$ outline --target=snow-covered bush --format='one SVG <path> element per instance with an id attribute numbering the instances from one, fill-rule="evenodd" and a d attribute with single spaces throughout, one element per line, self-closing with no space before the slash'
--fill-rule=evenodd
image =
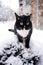
<path id="1" fill-rule="evenodd" d="M 39 57 L 32 52 L 30 48 L 29 51 L 26 51 L 25 47 L 24 47 L 21 45 L 17 43 L 10 43 L 12 44 L 8 44 L 2 51 L 2 53 L 0 53 L 0 65 L 2 62 L 2 65 L 4 64 L 5 65 L 18 65 L 16 64 L 21 65 L 19 64 L 24 65 L 36 65 L 39 59 Z"/>

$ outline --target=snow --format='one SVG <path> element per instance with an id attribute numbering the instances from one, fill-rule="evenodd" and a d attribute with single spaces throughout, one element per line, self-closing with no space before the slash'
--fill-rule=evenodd
<path id="1" fill-rule="evenodd" d="M 12 65 L 15 64 L 16 65 L 20 65 L 21 64 L 22 65 L 22 61 L 20 61 L 20 59 L 13 56 L 11 56 L 6 62 L 8 65 L 10 65 L 12 62 Z M 10 60 L 10 61 L 9 62 L 9 60 Z M 9 63 L 10 64 L 8 64 L 8 63 Z"/>
<path id="2" fill-rule="evenodd" d="M 15 20 L 14 21 L 7 21 L 7 22 L 2 23 L 0 22 L 0 51 L 3 54 L 1 51 L 4 49 L 4 47 L 9 46 L 9 44 L 13 43 L 14 44 L 15 43 L 16 45 L 18 39 L 17 39 L 17 36 L 14 33 L 8 31 L 9 28 L 13 29 L 13 27 L 15 23 Z M 38 63 L 38 65 L 43 65 L 43 31 L 42 30 L 38 30 L 36 28 L 33 28 L 33 32 L 31 37 L 31 40 L 30 40 L 30 47 L 32 52 L 34 53 L 35 55 L 39 55 L 40 56 L 40 62 Z M 7 60 L 6 62 L 9 62 L 10 64 L 9 59 L 10 59 L 11 63 L 15 63 L 15 65 L 19 64 L 18 65 L 20 65 L 21 64 L 22 65 L 22 61 L 20 59 L 18 59 L 18 57 L 16 58 L 15 57 L 13 58 L 13 56 L 11 55 L 10 58 Z M 26 54 L 23 55 L 23 57 L 26 57 L 27 58 L 28 57 L 27 51 Z M 9 54 L 10 54 L 10 51 L 9 51 Z M 13 60 L 15 61 L 13 62 Z M 16 62 L 19 62 L 19 63 Z M 6 64 L 9 65 L 9 64 Z M 8 43 L 10 43 L 8 44 Z M 19 45 L 18 45 L 19 46 Z M 13 52 L 12 52 L 13 53 Z M 15 53 L 15 52 L 14 52 Z M 17 60 L 18 59 L 18 60 Z M 16 64 L 17 63 L 17 64 Z M 20 63 L 20 64 L 19 63 Z M 13 64 L 12 65 L 13 65 Z"/>
<path id="3" fill-rule="evenodd" d="M 43 31 L 41 30 L 33 29 L 33 33 L 31 38 L 32 40 L 33 45 L 35 45 L 35 47 L 32 47 L 35 48 L 36 47 L 36 51 L 37 49 L 41 55 L 43 52 L 42 53 L 43 48 Z M 34 49 L 34 50 L 35 50 L 35 49 Z M 41 52 L 41 53 L 40 53 L 40 52 Z"/>
<path id="4" fill-rule="evenodd" d="M 4 21 L 13 20 L 14 18 L 14 13 L 12 9 L 4 6 L 4 8 L 1 4 L 0 9 L 0 21 Z"/>
<path id="5" fill-rule="evenodd" d="M 19 7 L 19 0 L 0 0 L 2 2 L 2 6 L 8 7 L 12 9 L 14 11 L 18 11 Z"/>
<path id="6" fill-rule="evenodd" d="M 3 48 L 5 44 L 8 44 L 6 43 L 17 41 L 15 39 L 16 37 L 13 33 L 8 31 L 9 28 L 12 28 L 12 24 L 13 26 L 15 22 L 13 23 L 14 22 L 10 23 L 11 21 L 10 22 L 6 22 L 2 23 L 0 21 L 0 47 L 2 47 Z M 14 39 L 14 37 L 15 37 L 15 38 Z"/>

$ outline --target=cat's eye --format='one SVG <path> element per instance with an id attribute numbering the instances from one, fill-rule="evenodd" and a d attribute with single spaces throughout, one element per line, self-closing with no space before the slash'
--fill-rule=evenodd
<path id="1" fill-rule="evenodd" d="M 20 23 L 20 25 L 23 25 L 23 23 Z"/>
<path id="2" fill-rule="evenodd" d="M 27 25 L 29 25 L 29 22 L 27 22 Z"/>

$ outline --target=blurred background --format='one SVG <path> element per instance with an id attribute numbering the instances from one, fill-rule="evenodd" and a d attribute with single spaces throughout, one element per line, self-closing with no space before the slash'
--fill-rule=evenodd
<path id="1" fill-rule="evenodd" d="M 32 19 L 33 27 L 37 27 L 35 28 L 43 30 L 43 0 L 0 0 L 0 22 L 2 22 L 7 21 L 5 22 L 10 21 L 12 21 L 12 23 L 15 18 L 15 14 L 13 13 L 17 12 L 17 14 L 22 15 L 23 14 L 30 15 L 32 12 Z"/>

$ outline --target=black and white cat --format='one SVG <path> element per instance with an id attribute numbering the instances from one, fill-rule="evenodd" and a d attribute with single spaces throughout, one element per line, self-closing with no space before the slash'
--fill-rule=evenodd
<path id="1" fill-rule="evenodd" d="M 18 41 L 22 43 L 25 42 L 25 47 L 28 48 L 29 48 L 29 43 L 32 32 L 32 23 L 30 19 L 31 19 L 31 14 L 27 16 L 25 15 L 20 16 L 15 13 L 16 18 L 16 22 L 14 28 L 14 30 L 9 29 L 9 31 L 10 31 L 14 32 L 17 36 L 18 37 Z"/>

